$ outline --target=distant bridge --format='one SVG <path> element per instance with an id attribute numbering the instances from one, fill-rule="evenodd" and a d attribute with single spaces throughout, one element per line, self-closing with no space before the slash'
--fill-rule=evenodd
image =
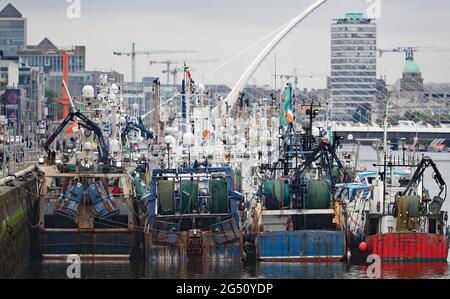
<path id="1" fill-rule="evenodd" d="M 389 126 L 387 132 L 388 139 L 395 143 L 400 141 L 403 137 L 407 143 L 411 143 L 412 139 L 417 136 L 420 143 L 425 145 L 429 144 L 436 139 L 445 139 L 445 144 L 450 147 L 450 125 L 443 124 L 435 127 L 423 125 L 401 126 Z M 349 137 L 353 137 L 353 140 L 360 139 L 384 139 L 384 127 L 379 125 L 371 124 L 335 123 L 331 125 L 331 129 L 344 138 L 343 142 L 350 142 Z"/>

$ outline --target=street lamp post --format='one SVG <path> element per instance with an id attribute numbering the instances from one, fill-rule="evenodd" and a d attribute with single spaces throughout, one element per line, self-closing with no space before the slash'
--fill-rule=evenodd
<path id="1" fill-rule="evenodd" d="M 168 162 L 167 167 L 169 170 L 170 166 L 170 143 L 167 143 L 167 150 Z"/>
<path id="2" fill-rule="evenodd" d="M 192 133 L 188 132 L 183 135 L 183 144 L 188 147 L 188 161 L 190 167 L 191 159 L 191 148 L 194 144 L 195 146 L 195 135 Z"/>

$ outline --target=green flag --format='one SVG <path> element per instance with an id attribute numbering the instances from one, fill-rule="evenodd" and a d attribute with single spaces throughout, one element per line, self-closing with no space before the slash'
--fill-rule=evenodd
<path id="1" fill-rule="evenodd" d="M 280 119 L 280 124 L 283 128 L 287 126 L 287 122 L 286 115 L 287 112 L 293 110 L 291 109 L 292 103 L 292 89 L 291 84 L 288 84 L 286 96 L 285 101 L 283 105 L 283 108 L 281 112 Z"/>

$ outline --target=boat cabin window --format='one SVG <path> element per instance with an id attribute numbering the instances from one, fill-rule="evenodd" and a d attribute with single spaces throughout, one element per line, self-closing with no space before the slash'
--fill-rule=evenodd
<path id="1" fill-rule="evenodd" d="M 429 229 L 428 229 L 430 234 L 435 234 L 436 232 L 436 219 L 428 219 Z"/>
<path id="2" fill-rule="evenodd" d="M 388 206 L 388 213 L 391 215 L 393 215 L 395 203 L 390 203 Z"/>
<path id="3" fill-rule="evenodd" d="M 379 220 L 375 218 L 371 218 L 370 220 L 369 218 L 369 235 L 374 235 L 379 233 L 378 230 L 378 226 Z"/>
<path id="4" fill-rule="evenodd" d="M 406 187 L 408 185 L 409 181 L 409 179 L 407 178 L 399 178 L 399 181 L 400 187 Z"/>
<path id="5" fill-rule="evenodd" d="M 336 226 L 333 222 L 334 214 L 318 214 L 316 215 L 297 215 L 292 217 L 294 230 L 335 230 Z"/>

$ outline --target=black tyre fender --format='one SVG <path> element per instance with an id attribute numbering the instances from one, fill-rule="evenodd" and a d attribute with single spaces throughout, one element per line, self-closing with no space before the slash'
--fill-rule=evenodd
<path id="1" fill-rule="evenodd" d="M 255 255 L 256 251 L 255 244 L 252 242 L 247 242 L 249 241 L 245 242 L 244 241 L 244 245 L 243 248 L 246 254 L 251 256 Z"/>

